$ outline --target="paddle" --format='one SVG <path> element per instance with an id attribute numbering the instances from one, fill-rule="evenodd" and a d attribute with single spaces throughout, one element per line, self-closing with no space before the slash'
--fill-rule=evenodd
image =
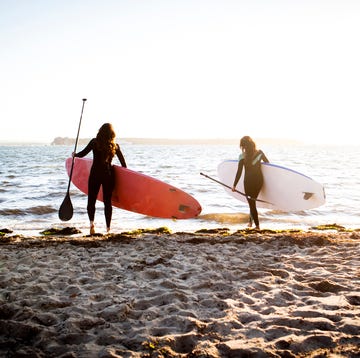
<path id="1" fill-rule="evenodd" d="M 228 185 L 217 180 L 216 179 L 209 176 L 203 173 L 201 173 L 199 174 L 227 188 L 232 190 L 232 187 L 228 186 Z M 234 191 L 246 197 L 247 199 L 261 202 L 266 203 L 272 205 L 274 205 L 273 204 L 267 201 L 255 198 L 253 198 L 249 196 L 244 193 L 237 190 Z"/>
<path id="2" fill-rule="evenodd" d="M 59 209 L 58 215 L 61 220 L 63 221 L 67 221 L 71 219 L 73 215 L 73 206 L 70 197 L 70 193 L 69 193 L 72 175 L 73 171 L 74 163 L 74 157 L 72 157 L 72 163 L 70 172 L 69 179 L 66 196 L 65 197 Z M 86 100 L 85 98 L 81 100 L 83 101 L 82 106 L 80 119 L 76 138 L 75 142 L 74 153 L 76 153 L 77 144 L 79 135 L 82 118 L 85 103 L 87 99 Z"/>

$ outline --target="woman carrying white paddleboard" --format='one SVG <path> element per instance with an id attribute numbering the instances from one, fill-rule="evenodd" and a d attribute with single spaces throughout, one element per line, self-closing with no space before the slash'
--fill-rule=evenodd
<path id="1" fill-rule="evenodd" d="M 244 177 L 244 189 L 249 207 L 250 211 L 249 227 L 251 227 L 254 220 L 255 225 L 255 229 L 260 229 L 257 209 L 256 204 L 256 200 L 263 185 L 263 175 L 261 169 L 261 161 L 270 162 L 261 150 L 257 150 L 255 142 L 248 136 L 244 136 L 240 141 L 240 148 L 242 152 L 239 157 L 238 169 L 233 184 L 232 191 L 236 191 L 236 186 L 240 179 L 243 169 L 245 170 Z"/>

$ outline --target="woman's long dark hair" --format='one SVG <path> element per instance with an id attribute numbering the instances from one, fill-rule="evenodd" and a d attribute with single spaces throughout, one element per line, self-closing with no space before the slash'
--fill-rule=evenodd
<path id="1" fill-rule="evenodd" d="M 243 148 L 244 148 L 245 153 L 244 160 L 245 162 L 252 161 L 255 153 L 257 149 L 256 150 L 256 145 L 255 143 L 250 136 L 245 136 L 241 138 L 240 143 L 240 147 Z"/>
<path id="2" fill-rule="evenodd" d="M 96 138 L 96 145 L 98 150 L 104 153 L 104 156 L 105 162 L 111 163 L 112 160 L 116 152 L 116 144 L 115 139 L 116 135 L 114 130 L 111 124 L 110 123 L 106 123 L 101 126 L 101 127 L 98 132 Z"/>

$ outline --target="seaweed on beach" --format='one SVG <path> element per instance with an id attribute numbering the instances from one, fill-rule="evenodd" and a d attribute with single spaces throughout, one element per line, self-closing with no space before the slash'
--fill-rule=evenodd
<path id="1" fill-rule="evenodd" d="M 341 232 L 347 231 L 347 230 L 344 226 L 334 223 L 332 224 L 326 224 L 322 225 L 314 226 L 309 229 L 314 230 L 325 231 L 328 230 L 333 230 Z"/>
<path id="2" fill-rule="evenodd" d="M 6 228 L 2 228 L 1 230 L 0 228 L 0 237 L 4 236 L 13 232 L 12 230 Z"/>
<path id="3" fill-rule="evenodd" d="M 233 234 L 236 235 L 247 235 L 256 233 L 261 234 L 287 234 L 300 233 L 304 231 L 300 229 L 283 229 L 279 230 L 267 229 L 259 229 L 261 230 L 256 229 L 246 228 L 247 229 L 242 229 L 238 230 Z"/>
<path id="4" fill-rule="evenodd" d="M 169 228 L 165 227 L 160 227 L 158 228 L 152 229 L 148 228 L 142 229 L 138 229 L 128 232 L 122 234 L 130 235 L 134 235 L 149 234 L 171 234 L 171 230 Z"/>
<path id="5" fill-rule="evenodd" d="M 196 231 L 195 233 L 198 234 L 212 234 L 225 235 L 229 234 L 229 231 L 231 231 L 227 228 L 216 228 L 214 229 L 201 229 Z"/>
<path id="6" fill-rule="evenodd" d="M 81 233 L 82 232 L 74 227 L 67 227 L 60 229 L 56 228 L 52 228 L 45 230 L 39 233 L 45 236 L 56 235 L 63 235 L 67 236 Z"/>

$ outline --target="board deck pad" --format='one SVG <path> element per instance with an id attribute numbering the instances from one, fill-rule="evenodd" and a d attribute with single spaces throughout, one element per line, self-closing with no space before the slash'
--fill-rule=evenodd
<path id="1" fill-rule="evenodd" d="M 112 196 L 112 205 L 119 208 L 141 214 L 155 217 L 177 219 L 186 219 L 195 217 L 199 215 L 202 209 L 198 201 L 188 193 L 171 185 L 150 176 L 122 167 L 118 165 L 114 165 L 115 181 L 115 185 Z M 92 159 L 86 158 L 75 158 L 71 182 L 81 191 L 86 194 L 88 193 L 88 180 L 92 163 Z M 72 158 L 67 158 L 65 165 L 68 175 L 71 169 Z M 101 188 L 97 200 L 103 201 L 102 190 Z"/>
<path id="2" fill-rule="evenodd" d="M 257 199 L 263 200 L 257 202 L 257 207 L 260 207 L 285 211 L 300 211 L 319 207 L 325 203 L 325 192 L 324 188 L 321 184 L 307 176 L 291 169 L 270 163 L 261 163 L 261 168 L 264 179 L 264 183 Z M 238 165 L 238 160 L 227 160 L 222 162 L 218 166 L 218 175 L 221 181 L 232 188 Z M 246 197 L 225 187 L 226 192 L 236 199 L 247 202 Z M 244 194 L 244 169 L 242 175 L 237 185 L 236 189 Z"/>

